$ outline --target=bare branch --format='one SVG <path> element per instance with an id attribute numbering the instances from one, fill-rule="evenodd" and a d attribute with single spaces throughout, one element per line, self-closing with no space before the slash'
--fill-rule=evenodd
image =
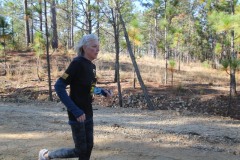
<path id="1" fill-rule="evenodd" d="M 114 37 L 114 33 L 109 32 L 109 31 L 102 27 L 98 27 L 100 28 L 112 37 Z"/>

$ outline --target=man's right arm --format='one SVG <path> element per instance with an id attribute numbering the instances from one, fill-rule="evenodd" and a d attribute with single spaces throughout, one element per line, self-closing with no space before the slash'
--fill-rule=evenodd
<path id="1" fill-rule="evenodd" d="M 68 95 L 66 89 L 67 85 L 63 80 L 62 78 L 59 78 L 54 86 L 56 92 L 62 103 L 66 106 L 68 111 L 69 111 L 74 115 L 76 119 L 83 115 L 84 113 L 81 109 L 77 107 L 75 103 L 74 103 Z"/>

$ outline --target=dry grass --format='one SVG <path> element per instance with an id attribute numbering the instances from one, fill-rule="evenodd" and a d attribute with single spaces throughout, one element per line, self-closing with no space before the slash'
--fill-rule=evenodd
<path id="1" fill-rule="evenodd" d="M 228 85 L 229 81 L 229 75 L 226 74 L 226 72 L 220 69 L 218 70 L 204 67 L 202 63 L 191 63 L 189 64 L 181 63 L 181 71 L 177 71 L 178 63 L 175 67 L 174 78 L 174 83 L 177 87 L 178 84 L 183 85 L 191 83 L 195 83 L 215 85 Z M 144 56 L 136 60 L 137 62 L 143 78 L 146 82 L 152 82 L 157 83 L 160 85 L 162 85 L 164 81 L 165 69 L 164 70 L 165 65 L 165 61 L 161 59 L 155 59 L 149 56 Z M 126 55 L 121 55 L 120 58 L 120 64 L 121 66 L 126 65 L 128 65 L 127 70 L 120 70 L 121 79 L 129 79 L 133 78 L 133 66 L 132 66 L 130 57 Z M 100 53 L 98 63 L 97 61 L 98 70 L 102 75 L 106 70 L 106 66 L 104 68 L 105 63 L 102 63 L 103 61 L 110 62 L 114 63 L 114 56 L 115 55 L 107 53 L 109 54 L 101 54 Z M 172 72 L 168 71 L 168 81 L 170 84 L 171 78 L 171 73 Z M 111 70 L 114 68 L 109 67 L 107 70 Z M 237 74 L 237 81 L 239 78 L 239 74 Z"/>
<path id="2" fill-rule="evenodd" d="M 42 86 L 42 88 L 37 87 L 39 90 L 43 89 L 47 89 L 47 73 L 46 60 L 44 56 L 41 60 L 40 75 L 43 81 L 38 81 L 36 65 L 36 59 L 33 53 L 14 53 L 14 56 L 8 56 L 7 71 L 7 75 L 0 78 L 6 83 L 0 85 L 1 89 L 12 88 L 21 88 L 33 86 Z M 212 87 L 215 87 L 220 90 L 228 91 L 229 81 L 229 75 L 226 74 L 226 72 L 220 69 L 218 70 L 213 69 L 204 67 L 202 63 L 181 64 L 181 71 L 177 71 L 178 63 L 176 63 L 174 74 L 174 88 L 181 90 L 189 85 L 196 84 L 200 85 L 202 84 L 206 84 Z M 141 74 L 146 85 L 149 85 L 157 88 L 163 86 L 164 80 L 165 65 L 165 61 L 161 59 L 155 59 L 148 56 L 144 56 L 136 60 L 138 64 Z M 94 61 L 97 67 L 97 75 L 100 81 L 103 82 L 105 81 L 112 82 L 114 77 L 114 69 L 115 55 L 110 53 L 100 53 L 98 59 Z M 54 52 L 51 57 L 51 70 L 52 82 L 54 83 L 57 78 L 62 75 L 64 71 L 68 66 L 71 60 L 75 55 L 74 51 L 71 50 L 66 52 Z M 120 78 L 125 88 L 132 88 L 133 76 L 133 66 L 130 57 L 127 55 L 120 55 Z M 169 70 L 168 75 L 168 84 L 171 85 L 171 73 Z M 240 73 L 237 73 L 236 78 L 238 83 L 237 86 L 239 86 Z"/>
<path id="3" fill-rule="evenodd" d="M 165 60 L 159 59 L 154 59 L 150 57 L 144 56 L 136 60 L 144 82 L 154 102 L 159 109 L 177 109 L 173 107 L 179 106 L 178 100 L 179 102 L 182 98 L 186 104 L 191 100 L 192 104 L 188 107 L 191 111 L 195 111 L 203 113 L 208 112 L 217 115 L 225 115 L 229 93 L 229 75 L 224 71 L 220 69 L 218 70 L 204 67 L 202 63 L 192 63 L 188 64 L 182 63 L 180 72 L 176 64 L 174 72 L 173 87 L 171 84 L 171 72 L 168 70 L 168 84 L 164 85 Z M 7 69 L 7 75 L 0 78 L 0 100 L 17 102 L 29 100 L 48 101 L 48 83 L 46 57 L 44 55 L 41 59 L 40 71 L 42 80 L 40 81 L 36 73 L 36 58 L 33 53 L 29 52 L 27 53 L 16 53 L 8 54 Z M 138 99 L 141 103 L 129 105 L 135 107 L 139 106 L 145 108 L 146 108 L 142 94 L 141 88 L 138 82 L 136 84 L 136 89 L 133 89 L 133 66 L 130 57 L 126 55 L 120 55 L 120 75 L 122 91 L 122 94 L 124 98 L 124 107 L 128 102 L 130 95 Z M 94 61 L 97 68 L 98 86 L 110 89 L 115 93 L 114 101 L 117 103 L 117 84 L 112 82 L 114 81 L 115 54 L 106 53 L 102 54 L 100 52 L 98 59 Z M 61 74 L 62 75 L 75 55 L 72 50 L 68 52 L 54 52 L 51 56 L 51 69 L 52 87 Z M 96 96 L 95 103 L 104 106 L 109 106 L 110 102 L 106 102 Z M 240 113 L 236 111 L 239 103 L 236 97 L 234 102 L 236 110 L 232 111 L 234 117 L 236 113 L 240 120 Z M 54 100 L 59 100 L 55 92 L 53 94 Z M 239 80 L 239 72 L 235 78 Z M 240 89 L 238 80 L 237 82 L 238 90 Z"/>
<path id="4" fill-rule="evenodd" d="M 197 90 L 198 95 L 209 95 L 209 97 L 223 94 L 228 95 L 229 91 L 229 76 L 226 72 L 221 69 L 215 69 L 209 68 L 204 64 L 199 62 L 186 64 L 187 63 L 181 63 L 181 69 L 182 70 L 178 71 L 178 62 L 174 68 L 173 85 L 171 87 L 171 76 L 172 72 L 168 71 L 168 85 L 164 85 L 165 75 L 165 61 L 161 59 L 155 59 L 148 56 L 144 56 L 136 60 L 145 84 L 152 88 L 158 89 L 162 88 L 162 89 L 166 90 L 168 86 L 177 92 L 185 92 L 186 89 L 191 91 L 192 89 Z M 101 82 L 107 81 L 109 82 L 113 81 L 114 75 L 114 70 L 115 54 L 106 53 L 104 54 L 100 54 L 98 60 L 96 60 L 97 71 L 98 71 Z M 120 55 L 120 77 L 122 85 L 124 91 L 133 88 L 133 66 L 130 57 L 127 55 Z M 240 91 L 239 83 L 239 79 L 240 75 L 239 72 L 236 75 L 237 87 L 237 91 Z M 137 88 L 141 88 L 137 81 Z M 117 87 L 115 85 L 115 92 Z"/>

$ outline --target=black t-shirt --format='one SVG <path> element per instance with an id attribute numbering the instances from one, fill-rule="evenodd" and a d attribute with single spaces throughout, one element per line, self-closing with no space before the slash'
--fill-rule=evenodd
<path id="1" fill-rule="evenodd" d="M 85 113 L 87 117 L 93 117 L 92 104 L 93 97 L 92 97 L 95 85 L 96 85 L 96 67 L 92 62 L 81 56 L 77 56 L 79 57 L 74 58 L 65 72 L 62 76 L 61 79 L 68 85 L 70 85 L 70 97 L 75 104 Z M 69 120 L 76 121 L 76 119 L 72 113 L 68 111 Z"/>

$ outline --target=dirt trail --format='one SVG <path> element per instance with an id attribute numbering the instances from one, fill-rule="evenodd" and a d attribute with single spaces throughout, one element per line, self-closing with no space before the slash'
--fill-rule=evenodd
<path id="1" fill-rule="evenodd" d="M 195 115 L 190 113 L 182 113 L 180 116 L 177 112 L 169 111 L 151 111 L 126 108 L 109 108 L 94 106 L 95 134 L 95 145 L 92 156 L 92 160 L 240 160 L 240 121 L 233 120 L 228 118 Z M 67 123 L 67 115 L 63 105 L 59 103 L 38 103 L 34 102 L 26 104 L 6 103 L 0 103 L 0 160 L 36 160 L 39 149 L 43 148 L 54 149 L 61 147 L 72 147 L 72 142 L 70 128 Z"/>

